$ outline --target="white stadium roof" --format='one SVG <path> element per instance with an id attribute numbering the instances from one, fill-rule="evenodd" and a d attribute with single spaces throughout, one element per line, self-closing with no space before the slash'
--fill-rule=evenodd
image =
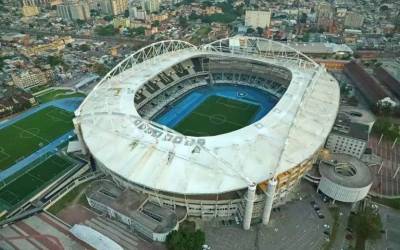
<path id="1" fill-rule="evenodd" d="M 165 41 L 150 45 L 128 57 L 111 71 L 95 88 L 76 112 L 77 120 L 80 125 L 84 141 L 93 156 L 111 172 L 132 182 L 152 189 L 181 194 L 216 194 L 246 188 L 251 182 L 259 183 L 290 169 L 312 157 L 324 143 L 335 120 L 339 104 L 339 90 L 336 80 L 321 67 L 301 53 L 285 45 L 265 39 L 244 37 L 233 37 L 199 47 L 180 41 Z M 133 101 L 136 91 L 146 82 L 161 72 L 182 61 L 197 56 L 239 57 L 281 66 L 291 70 L 292 79 L 286 92 L 272 110 L 260 120 L 244 128 L 225 134 L 207 137 L 191 137 L 181 135 L 169 129 L 140 118 Z M 194 147 L 201 148 L 194 153 Z"/>

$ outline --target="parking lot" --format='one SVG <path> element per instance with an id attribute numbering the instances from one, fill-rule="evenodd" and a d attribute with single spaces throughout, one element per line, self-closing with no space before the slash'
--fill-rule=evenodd
<path id="1" fill-rule="evenodd" d="M 272 213 L 270 222 L 268 226 L 264 226 L 261 224 L 253 225 L 249 231 L 244 231 L 241 226 L 234 223 L 225 227 L 222 223 L 209 223 L 204 224 L 203 228 L 206 234 L 206 242 L 215 250 L 232 250 L 277 249 L 294 249 L 298 250 L 305 249 L 322 249 L 328 237 L 323 233 L 326 229 L 323 225 L 331 225 L 333 220 L 328 210 L 327 203 L 323 203 L 318 194 L 307 184 L 301 186 L 309 189 L 305 192 L 301 191 L 302 200 L 294 200 L 280 207 L 280 211 L 276 210 Z M 310 201 L 316 201 L 321 211 L 325 218 L 319 218 Z"/>
<path id="2" fill-rule="evenodd" d="M 384 232 L 381 239 L 373 242 L 367 240 L 366 248 L 367 250 L 380 249 L 400 249 L 400 229 L 398 225 L 400 224 L 400 215 L 399 211 L 380 205 L 379 208 L 379 213 L 381 217 L 382 224 Z"/>
<path id="3" fill-rule="evenodd" d="M 372 169 L 374 177 L 373 185 L 371 189 L 373 192 L 389 196 L 400 196 L 400 189 L 399 185 L 400 179 L 400 174 L 399 170 L 397 170 L 400 166 L 399 161 L 400 163 L 400 144 L 398 143 L 392 148 L 394 142 L 390 142 L 384 139 L 378 144 L 380 138 L 378 138 L 375 136 L 371 136 L 369 142 L 369 147 L 371 148 L 373 153 L 381 157 L 382 157 L 383 162 L 382 166 L 378 165 L 374 166 Z"/>

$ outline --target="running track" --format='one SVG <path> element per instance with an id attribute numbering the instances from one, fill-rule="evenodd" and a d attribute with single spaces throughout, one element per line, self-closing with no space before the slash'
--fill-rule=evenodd
<path id="1" fill-rule="evenodd" d="M 4 170 L 0 172 L 0 181 L 2 181 L 16 173 L 24 169 L 30 165 L 30 164 L 44 155 L 52 152 L 56 152 L 58 146 L 69 139 L 69 137 L 74 135 L 74 131 L 71 130 L 35 152 L 15 164 Z M 38 111 L 50 106 L 54 106 L 71 112 L 75 111 L 79 106 L 83 99 L 82 97 L 77 97 L 73 98 L 67 98 L 59 100 L 55 100 L 38 106 L 28 110 L 17 116 L 7 120 L 0 122 L 0 128 L 1 129 L 10 125 L 33 114 Z"/>

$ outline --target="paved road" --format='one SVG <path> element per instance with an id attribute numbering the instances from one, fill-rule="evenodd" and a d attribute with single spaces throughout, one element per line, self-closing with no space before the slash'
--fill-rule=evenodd
<path id="1" fill-rule="evenodd" d="M 212 223 L 204 224 L 203 228 L 206 235 L 206 242 L 211 246 L 213 250 L 262 250 L 266 249 L 283 250 L 289 250 L 293 249 L 298 250 L 322 250 L 327 238 L 323 233 L 324 229 L 323 225 L 328 224 L 332 225 L 332 219 L 327 208 L 327 204 L 323 203 L 315 192 L 315 189 L 306 183 L 302 185 L 309 187 L 307 191 L 301 190 L 300 194 L 304 198 L 301 200 L 294 200 L 282 206 L 280 211 L 273 212 L 271 216 L 271 220 L 268 226 L 264 226 L 260 224 L 252 226 L 251 230 L 245 231 L 238 225 L 223 226 L 222 223 L 216 224 Z M 327 217 L 324 219 L 318 218 L 310 203 L 311 200 L 314 200 L 320 205 L 322 213 Z"/>

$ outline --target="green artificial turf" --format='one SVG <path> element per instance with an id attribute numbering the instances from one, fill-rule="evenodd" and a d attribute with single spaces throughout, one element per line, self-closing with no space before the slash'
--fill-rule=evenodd
<path id="1" fill-rule="evenodd" d="M 0 130 L 0 171 L 6 169 L 20 160 L 28 156 L 57 138 L 73 129 L 72 119 L 74 114 L 59 108 L 53 107 L 47 107 L 19 121 Z"/>
<path id="2" fill-rule="evenodd" d="M 32 167 L 27 171 L 14 179 L 0 189 L 0 209 L 7 209 L 21 202 L 26 200 L 31 197 L 37 193 L 43 188 L 48 185 L 52 181 L 71 168 L 74 164 L 73 162 L 66 158 L 61 157 L 57 155 L 52 155 L 52 156 Z"/>
<path id="3" fill-rule="evenodd" d="M 59 89 L 55 89 L 44 93 L 36 97 L 36 98 L 39 102 L 40 103 L 45 103 L 54 100 L 66 98 L 79 97 L 85 97 L 85 95 L 84 94 L 79 92 L 75 92 L 71 90 Z"/>
<path id="4" fill-rule="evenodd" d="M 259 105 L 246 102 L 218 96 L 210 96 L 174 127 L 175 130 L 185 135 L 192 136 L 211 136 L 230 132 L 241 128 L 248 125 L 252 120 L 255 114 L 259 111 L 260 107 Z"/>

